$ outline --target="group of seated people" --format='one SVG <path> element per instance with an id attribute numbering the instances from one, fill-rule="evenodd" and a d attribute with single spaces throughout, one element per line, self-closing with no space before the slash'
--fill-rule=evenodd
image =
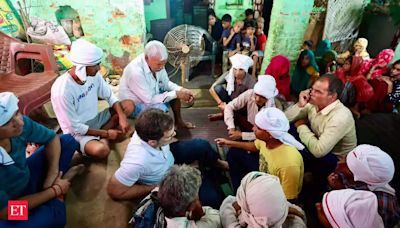
<path id="1" fill-rule="evenodd" d="M 237 53 L 239 53 L 250 56 L 253 60 L 253 64 L 252 75 L 255 80 L 258 73 L 258 70 L 261 66 L 262 61 L 267 40 L 267 37 L 264 33 L 264 20 L 261 16 L 254 20 L 254 12 L 252 9 L 248 9 L 244 12 L 246 17 L 244 21 L 237 20 L 232 27 L 232 17 L 228 13 L 222 16 L 221 20 L 217 17 L 212 9 L 209 9 L 208 15 L 208 24 L 209 26 L 208 30 L 214 40 L 218 41 L 224 53 L 225 52 L 229 58 Z"/>
<path id="2" fill-rule="evenodd" d="M 324 40 L 319 43 L 315 52 L 311 50 L 313 42 L 305 41 L 293 75 L 290 82 L 290 92 L 294 94 L 298 94 L 303 90 L 308 87 L 321 75 L 328 73 L 335 75 L 342 81 L 345 86 L 340 98 L 344 105 L 348 107 L 357 118 L 364 114 L 375 112 L 398 112 L 400 101 L 400 59 L 394 59 L 395 54 L 392 49 L 384 49 L 372 60 L 367 51 L 368 41 L 364 38 L 358 38 L 354 44 L 352 51 L 347 51 L 339 55 L 332 49 L 330 40 Z M 287 81 L 281 83 L 287 84 Z"/>
<path id="3" fill-rule="evenodd" d="M 267 69 L 267 75 L 260 75 L 256 81 L 247 72 L 252 63 L 251 57 L 241 54 L 232 55 L 232 70 L 222 83 L 212 89 L 227 127 L 228 138 L 218 138 L 214 141 L 222 147 L 228 146 L 226 162 L 206 139 L 177 140 L 175 130 L 181 128 L 194 128 L 195 124 L 183 121 L 181 114 L 181 102 L 193 103 L 195 98 L 193 92 L 170 81 L 164 67 L 169 56 L 162 42 L 151 41 L 145 45 L 144 53 L 136 57 L 124 70 L 117 98 L 99 73 L 99 65 L 103 55 L 102 49 L 82 38 L 72 43 L 70 58 L 74 66 L 55 80 L 51 92 L 51 102 L 64 136 L 59 137 L 52 131 L 22 115 L 18 108 L 18 98 L 10 92 L 0 93 L 0 227 L 63 227 L 66 222 L 66 211 L 63 200 L 73 178 L 84 170 L 83 164 L 70 166 L 73 153 L 77 151 L 84 156 L 95 159 L 106 159 L 110 152 L 110 142 L 122 140 L 132 132 L 127 118 L 135 118 L 135 129 L 119 167 L 108 183 L 107 192 L 113 200 L 137 200 L 147 196 L 153 191 L 157 190 L 157 202 L 162 210 L 163 218 L 160 222 L 166 227 L 307 227 L 306 214 L 302 208 L 310 204 L 324 227 L 395 227 L 400 222 L 400 209 L 395 191 L 389 184 L 394 176 L 395 166 L 391 157 L 379 148 L 371 145 L 357 145 L 355 123 L 351 112 L 340 100 L 344 87 L 342 80 L 333 74 L 325 74 L 316 78 L 312 84 L 299 91 L 298 102 L 283 111 L 283 100 L 290 97 L 290 84 L 281 85 L 281 81 L 289 81 L 289 60 L 283 56 L 274 57 Z M 29 207 L 29 221 L 7 221 L 7 201 L 16 199 L 27 200 Z M 305 173 L 310 173 L 314 179 L 312 187 L 322 186 L 314 201 L 304 200 Z M 228 170 L 234 190 L 234 196 L 225 196 L 217 180 Z M 29 157 L 25 157 L 25 145 L 32 142 L 44 145 Z M 98 113 L 98 98 L 106 100 L 110 107 Z M 314 56 L 310 51 L 303 56 Z M 167 111 L 172 108 L 173 118 Z"/>

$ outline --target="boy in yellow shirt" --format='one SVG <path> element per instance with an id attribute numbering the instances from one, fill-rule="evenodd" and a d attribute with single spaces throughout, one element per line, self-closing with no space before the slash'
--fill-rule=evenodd
<path id="1" fill-rule="evenodd" d="M 287 199 L 292 202 L 296 200 L 301 190 L 303 181 L 304 167 L 302 156 L 298 150 L 304 149 L 304 146 L 288 133 L 289 127 L 289 122 L 285 115 L 280 109 L 270 107 L 272 108 L 263 108 L 255 117 L 255 124 L 254 131 L 257 139 L 253 142 L 238 142 L 222 139 L 215 139 L 219 145 L 225 145 L 242 149 L 252 154 L 252 152 L 259 153 L 259 171 L 265 172 L 278 177 L 279 179 Z M 234 169 L 236 167 L 230 167 L 230 169 Z"/>
<path id="2" fill-rule="evenodd" d="M 285 194 L 288 200 L 295 200 L 300 192 L 302 187 L 304 170 L 303 161 L 301 155 L 298 150 L 294 147 L 283 143 L 274 148 L 268 147 L 265 141 L 258 139 L 254 142 L 256 147 L 260 152 L 259 167 L 259 171 L 261 171 L 279 177 L 282 186 Z M 256 131 L 264 131 L 266 130 L 259 129 Z"/>

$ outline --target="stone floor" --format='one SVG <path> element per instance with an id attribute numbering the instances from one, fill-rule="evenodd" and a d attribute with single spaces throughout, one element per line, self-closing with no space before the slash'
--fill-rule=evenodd
<path id="1" fill-rule="evenodd" d="M 118 167 L 128 143 L 130 139 L 128 139 L 120 143 L 113 145 L 111 153 L 106 161 L 90 161 L 86 163 L 87 167 L 85 172 L 81 175 L 75 178 L 72 183 L 71 188 L 66 198 L 67 212 L 67 227 L 80 227 L 84 228 L 89 227 L 114 227 L 119 228 L 128 227 L 128 222 L 134 203 L 125 201 L 118 202 L 111 199 L 106 192 L 106 188 L 109 180 Z"/>

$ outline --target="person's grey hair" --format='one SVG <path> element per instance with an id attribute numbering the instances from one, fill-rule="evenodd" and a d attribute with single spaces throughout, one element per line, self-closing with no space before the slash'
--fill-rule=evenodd
<path id="1" fill-rule="evenodd" d="M 149 42 L 145 45 L 145 47 L 144 52 L 146 56 L 151 58 L 156 57 L 160 57 L 161 62 L 162 61 L 167 60 L 168 56 L 168 53 L 166 48 L 164 45 L 164 44 L 159 41 L 154 40 Z"/>
<path id="2" fill-rule="evenodd" d="M 164 177 L 161 182 L 159 187 L 158 196 L 158 200 L 159 204 L 167 217 L 177 217 L 180 212 L 186 211 L 187 207 L 197 198 L 201 183 L 201 174 L 199 170 L 190 166 L 186 165 L 174 165 Z"/>

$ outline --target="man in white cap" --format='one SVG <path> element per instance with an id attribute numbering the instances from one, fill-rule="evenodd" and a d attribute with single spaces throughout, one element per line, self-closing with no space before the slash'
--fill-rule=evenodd
<path id="1" fill-rule="evenodd" d="M 233 186 L 236 190 L 241 179 L 246 173 L 247 169 L 253 168 L 255 170 L 259 170 L 277 176 L 281 182 L 287 199 L 293 202 L 295 202 L 302 187 L 304 168 L 302 157 L 298 150 L 304 149 L 304 146 L 288 133 L 289 127 L 289 122 L 282 111 L 273 107 L 263 109 L 255 116 L 255 124 L 254 131 L 257 139 L 253 142 L 241 142 L 222 139 L 215 139 L 219 145 L 226 145 L 234 148 L 229 150 L 227 158 L 229 164 L 231 177 Z M 259 161 L 248 164 L 258 155 Z M 255 167 L 255 164 L 259 164 L 259 167 Z"/>
<path id="2" fill-rule="evenodd" d="M 119 98 L 123 101 L 128 101 L 123 105 L 128 105 L 127 110 L 135 109 L 131 117 L 136 118 L 143 111 L 150 108 L 156 108 L 166 112 L 167 112 L 171 106 L 174 116 L 176 125 L 179 128 L 193 128 L 196 126 L 189 122 L 183 121 L 181 114 L 181 100 L 186 103 L 193 104 L 194 100 L 194 96 L 193 92 L 170 81 L 167 73 L 165 69 L 165 64 L 167 63 L 168 53 L 164 44 L 158 41 L 150 41 L 145 45 L 144 53 L 139 55 L 127 65 L 123 72 L 119 87 Z"/>
<path id="3" fill-rule="evenodd" d="M 73 135 L 80 145 L 80 150 L 83 154 L 94 158 L 101 159 L 106 158 L 110 152 L 108 140 L 115 140 L 123 136 L 130 128 L 127 122 L 126 116 L 130 114 L 134 109 L 122 109 L 121 105 L 109 86 L 98 72 L 100 68 L 100 64 L 103 54 L 103 50 L 82 38 L 72 43 L 70 55 L 70 59 L 74 65 L 69 71 L 58 77 L 51 89 L 51 99 L 52 105 L 63 133 Z M 111 108 L 98 113 L 98 97 L 106 100 Z"/>
<path id="4" fill-rule="evenodd" d="M 83 165 L 74 166 L 70 168 L 71 159 L 74 153 L 78 148 L 78 144 L 72 136 L 68 135 L 63 135 L 60 137 L 53 131 L 33 121 L 28 117 L 21 114 L 18 108 L 18 99 L 12 92 L 2 92 L 0 95 L 0 227 L 64 227 L 66 220 L 66 211 L 63 199 L 63 195 L 68 191 L 72 178 L 84 169 Z M 10 200 L 23 200 L 27 201 L 29 208 L 29 219 L 22 221 L 7 221 L 8 217 L 6 213 L 10 212 Z M 26 147 L 27 143 L 36 143 L 41 145 L 30 157 L 26 158 Z"/>
<path id="5" fill-rule="evenodd" d="M 400 225 L 400 209 L 394 189 L 389 184 L 393 178 L 395 170 L 394 162 L 390 156 L 379 148 L 371 145 L 362 144 L 357 147 L 347 155 L 346 159 L 341 160 L 333 173 L 328 176 L 328 184 L 333 189 L 339 189 L 350 188 L 364 190 L 368 190 L 374 192 L 378 199 L 378 211 L 381 216 L 386 227 L 395 227 L 395 225 Z"/>
<path id="6" fill-rule="evenodd" d="M 237 191 L 236 196 L 228 196 L 223 202 L 219 210 L 221 219 L 222 227 L 249 227 L 256 228 L 279 227 L 306 227 L 306 217 L 304 211 L 299 207 L 288 202 L 285 196 L 282 188 L 280 184 L 280 180 L 275 176 L 260 172 L 249 172 L 242 180 L 240 186 Z"/>
<path id="7" fill-rule="evenodd" d="M 229 58 L 232 64 L 232 68 L 227 72 L 221 75 L 214 83 L 209 90 L 210 93 L 218 105 L 218 108 L 223 112 L 227 103 L 231 101 L 247 90 L 253 88 L 256 82 L 252 76 L 248 73 L 248 69 L 252 66 L 253 60 L 248 56 L 240 54 L 236 54 Z M 217 120 L 223 118 L 223 113 L 222 113 L 208 115 L 210 120 Z"/>
<path id="8" fill-rule="evenodd" d="M 306 150 L 301 151 L 304 161 L 306 169 L 312 172 L 321 181 L 325 181 L 327 176 L 335 169 L 338 159 L 344 156 L 357 146 L 357 142 L 355 124 L 351 111 L 340 102 L 339 98 L 343 89 L 343 84 L 336 76 L 327 74 L 322 76 L 313 84 L 311 89 L 308 89 L 300 93 L 298 102 L 287 109 L 285 113 L 288 118 L 294 125 L 290 132 L 306 146 Z"/>
<path id="9" fill-rule="evenodd" d="M 258 78 L 258 82 L 255 84 L 254 89 L 250 89 L 244 92 L 227 104 L 224 111 L 224 120 L 229 132 L 229 139 L 234 140 L 255 140 L 254 132 L 252 132 L 253 125 L 255 124 L 255 117 L 259 110 L 266 107 L 277 107 L 282 110 L 282 106 L 279 100 L 275 98 L 279 92 L 276 87 L 275 79 L 269 75 L 260 75 Z M 242 109 L 246 110 L 245 116 L 237 112 Z"/>
<path id="10" fill-rule="evenodd" d="M 368 191 L 348 189 L 336 190 L 324 194 L 322 202 L 316 204 L 319 221 L 326 227 L 340 228 L 344 227 L 349 228 L 358 228 L 362 227 L 367 228 L 385 228 L 381 217 L 378 213 L 378 204 L 376 196 L 372 193 Z M 392 225 L 387 227 L 393 227 Z"/>

